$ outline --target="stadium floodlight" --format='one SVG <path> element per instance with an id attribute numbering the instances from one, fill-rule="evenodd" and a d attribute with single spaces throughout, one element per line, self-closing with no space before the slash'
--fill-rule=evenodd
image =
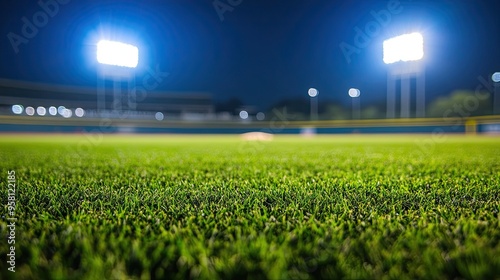
<path id="1" fill-rule="evenodd" d="M 383 42 L 383 59 L 384 63 L 388 64 L 395 63 L 401 61 L 405 62 L 410 61 L 416 61 L 422 59 L 424 55 L 424 40 L 422 34 L 418 33 L 411 33 L 398 36 L 387 40 Z"/>
<path id="2" fill-rule="evenodd" d="M 493 74 L 492 77 L 492 81 L 496 83 L 499 83 L 500 81 L 500 72 L 497 72 Z"/>
<path id="3" fill-rule="evenodd" d="M 84 116 L 85 114 L 85 113 L 84 109 L 80 108 L 76 108 L 78 109 L 75 109 L 75 116 L 80 118 Z"/>
<path id="4" fill-rule="evenodd" d="M 258 112 L 256 115 L 256 119 L 260 121 L 263 121 L 265 118 L 265 113 L 261 112 Z"/>
<path id="5" fill-rule="evenodd" d="M 318 96 L 319 92 L 318 90 L 314 88 L 310 88 L 308 91 L 308 95 L 311 97 L 315 97 Z"/>
<path id="6" fill-rule="evenodd" d="M 62 116 L 63 116 L 66 109 L 64 106 L 60 106 L 57 108 L 57 112 Z"/>
<path id="7" fill-rule="evenodd" d="M 247 111 L 243 110 L 241 111 L 240 111 L 239 115 L 242 120 L 244 120 L 248 119 L 249 115 Z"/>
<path id="8" fill-rule="evenodd" d="M 53 106 L 50 106 L 49 109 L 49 114 L 53 116 L 57 115 L 57 108 Z"/>
<path id="9" fill-rule="evenodd" d="M 162 121 L 164 118 L 164 114 L 161 112 L 157 112 L 155 115 L 155 119 L 158 121 Z"/>
<path id="10" fill-rule="evenodd" d="M 114 41 L 102 40 L 97 43 L 97 61 L 102 64 L 123 67 L 132 68 L 136 68 L 138 64 L 139 54 L 138 48 L 136 46 Z"/>
<path id="11" fill-rule="evenodd" d="M 348 94 L 350 97 L 355 98 L 359 97 L 360 95 L 360 90 L 355 88 L 351 88 L 350 90 L 349 88 Z"/>
<path id="12" fill-rule="evenodd" d="M 36 111 L 38 115 L 43 116 L 45 116 L 47 111 L 46 112 L 46 108 L 42 106 L 38 106 L 40 107 L 37 107 Z"/>
<path id="13" fill-rule="evenodd" d="M 32 116 L 35 114 L 35 109 L 32 107 L 30 106 L 25 108 L 27 109 L 25 110 L 27 115 Z"/>
<path id="14" fill-rule="evenodd" d="M 383 41 L 383 59 L 384 63 L 394 65 L 389 67 L 389 72 L 387 86 L 387 118 L 395 118 L 396 90 L 397 79 L 401 79 L 401 118 L 410 118 L 410 110 L 411 76 L 416 76 L 416 116 L 425 117 L 425 72 L 424 63 L 419 62 L 424 56 L 424 39 L 421 33 L 415 32 L 413 33 L 405 34 Z"/>
<path id="15" fill-rule="evenodd" d="M 22 105 L 13 105 L 12 108 L 12 112 L 17 115 L 22 114 L 22 113 L 24 109 Z"/>
<path id="16" fill-rule="evenodd" d="M 64 109 L 62 116 L 65 118 L 69 118 L 72 117 L 73 114 L 71 109 Z"/>

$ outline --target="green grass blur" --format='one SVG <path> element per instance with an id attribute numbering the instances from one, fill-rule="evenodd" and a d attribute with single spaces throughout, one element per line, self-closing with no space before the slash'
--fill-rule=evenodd
<path id="1" fill-rule="evenodd" d="M 1 245 L 0 279 L 184 279 L 188 278 L 277 279 L 347 278 L 352 279 L 494 279 L 500 275 L 500 142 L 498 138 L 450 136 L 435 142 L 431 136 L 327 136 L 312 138 L 281 136 L 270 142 L 244 142 L 236 136 L 126 136 L 99 135 L 79 136 L 44 136 L 23 135 L 0 137 L 2 217 L 7 216 L 7 170 L 15 170 L 17 183 L 16 210 L 16 273 L 8 272 L 5 253 L 9 246 L 3 237 Z M 1 219 L 0 226 L 3 236 L 7 235 L 7 220 Z"/>

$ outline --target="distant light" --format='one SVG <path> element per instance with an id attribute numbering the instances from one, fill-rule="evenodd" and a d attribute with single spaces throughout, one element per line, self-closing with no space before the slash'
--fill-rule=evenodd
<path id="1" fill-rule="evenodd" d="M 308 91 L 308 95 L 311 97 L 316 97 L 319 93 L 319 91 L 318 90 L 314 88 L 310 88 Z"/>
<path id="2" fill-rule="evenodd" d="M 164 118 L 164 114 L 161 112 L 157 112 L 155 115 L 155 119 L 159 121 L 162 121 Z"/>
<path id="3" fill-rule="evenodd" d="M 13 113 L 19 115 L 20 113 L 21 115 L 24 109 L 22 105 L 13 105 L 12 107 L 12 111 Z"/>
<path id="4" fill-rule="evenodd" d="M 493 82 L 500 82 L 500 72 L 497 72 L 493 74 L 492 77 Z"/>
<path id="5" fill-rule="evenodd" d="M 76 116 L 81 118 L 82 117 L 85 115 L 85 111 L 81 108 L 77 108 L 76 110 L 75 108 L 75 114 Z"/>
<path id="6" fill-rule="evenodd" d="M 36 111 L 38 115 L 43 116 L 45 116 L 47 111 L 46 108 L 45 108 L 41 106 L 37 107 Z"/>
<path id="7" fill-rule="evenodd" d="M 34 108 L 30 106 L 31 107 L 26 107 L 26 111 L 25 109 L 27 115 L 32 116 L 35 114 L 35 110 Z"/>
<path id="8" fill-rule="evenodd" d="M 243 110 L 239 113 L 240 118 L 244 120 L 248 119 L 249 115 L 247 111 Z"/>
<path id="9" fill-rule="evenodd" d="M 52 106 L 50 107 L 49 108 L 49 114 L 53 116 L 57 115 L 57 108 L 53 106 Z"/>
<path id="10" fill-rule="evenodd" d="M 104 40 L 100 40 L 97 45 L 97 61 L 102 64 L 124 67 L 133 68 L 137 67 L 138 63 L 138 48 L 135 46 L 119 42 Z"/>
<path id="11" fill-rule="evenodd" d="M 424 55 L 424 43 L 423 36 L 419 33 L 413 33 L 409 34 L 406 34 L 389 39 L 383 42 L 383 59 L 384 63 L 389 64 L 401 61 L 405 62 L 410 61 L 414 61 L 422 59 Z"/>
<path id="12" fill-rule="evenodd" d="M 65 118 L 69 118 L 72 117 L 72 110 L 68 109 L 64 109 L 62 116 Z"/>
<path id="13" fill-rule="evenodd" d="M 265 114 L 262 112 L 260 112 L 256 114 L 256 119 L 260 121 L 264 120 L 265 118 Z"/>
<path id="14" fill-rule="evenodd" d="M 350 97 L 355 98 L 359 97 L 360 95 L 360 90 L 355 88 L 350 88 L 352 89 L 349 89 L 348 93 Z"/>
<path id="15" fill-rule="evenodd" d="M 64 111 L 67 109 L 63 106 L 59 106 L 57 109 L 57 112 L 62 116 L 64 115 Z"/>

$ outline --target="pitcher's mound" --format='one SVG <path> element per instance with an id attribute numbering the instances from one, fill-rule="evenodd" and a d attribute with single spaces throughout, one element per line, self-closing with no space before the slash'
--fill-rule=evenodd
<path id="1" fill-rule="evenodd" d="M 272 141 L 273 139 L 273 135 L 268 133 L 260 132 L 251 132 L 247 133 L 241 134 L 241 138 L 244 140 L 249 141 Z"/>

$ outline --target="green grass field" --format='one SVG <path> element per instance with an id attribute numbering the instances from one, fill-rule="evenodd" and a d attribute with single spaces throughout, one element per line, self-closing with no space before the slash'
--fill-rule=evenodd
<path id="1" fill-rule="evenodd" d="M 360 279 L 500 279 L 500 138 L 449 136 L 441 143 L 433 143 L 422 150 L 414 141 L 430 140 L 431 136 L 329 136 L 308 139 L 288 136 L 277 137 L 273 142 L 243 142 L 236 136 L 139 136 L 125 137 L 106 135 L 101 137 L 20 135 L 0 137 L 2 217 L 0 224 L 3 237 L 7 236 L 8 170 L 15 170 L 16 184 L 15 273 L 8 271 L 7 254 L 10 245 L 4 237 L 0 244 L 2 255 L 0 278 L 37 279 L 150 279 L 223 278 L 284 279 L 337 278 Z"/>

